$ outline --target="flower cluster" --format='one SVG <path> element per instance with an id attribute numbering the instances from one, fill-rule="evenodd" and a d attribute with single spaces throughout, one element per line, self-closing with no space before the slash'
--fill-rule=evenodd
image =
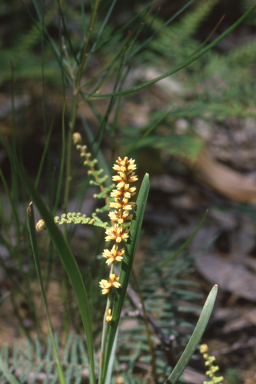
<path id="1" fill-rule="evenodd" d="M 216 383 L 221 384 L 224 379 L 222 376 L 218 376 L 218 378 L 215 374 L 219 369 L 220 368 L 216 365 L 214 365 L 215 357 L 208 354 L 208 348 L 207 344 L 202 344 L 200 347 L 200 352 L 205 360 L 205 366 L 209 368 L 206 372 L 207 373 L 205 374 L 211 378 L 211 381 L 204 381 L 203 384 L 207 384 Z"/>
<path id="2" fill-rule="evenodd" d="M 109 280 L 101 280 L 99 284 L 102 289 L 102 294 L 108 294 L 112 286 L 116 288 L 120 288 L 119 277 L 115 276 L 112 272 L 113 271 L 113 263 L 122 261 L 124 252 L 124 248 L 119 249 L 119 243 L 129 238 L 129 230 L 125 224 L 130 221 L 131 221 L 132 217 L 131 211 L 136 203 L 129 201 L 131 197 L 135 195 L 136 191 L 136 187 L 130 187 L 130 183 L 137 181 L 138 179 L 134 172 L 136 168 L 135 160 L 124 157 L 124 159 L 118 157 L 116 164 L 112 167 L 117 173 L 117 175 L 113 176 L 113 180 L 117 183 L 116 188 L 112 191 L 110 195 L 115 200 L 108 205 L 111 208 L 115 210 L 111 212 L 110 211 L 109 216 L 113 224 L 112 227 L 106 229 L 105 235 L 106 233 L 105 241 L 115 241 L 115 243 L 110 250 L 106 249 L 103 252 L 102 256 L 105 258 L 108 265 L 112 264 L 112 267 L 110 273 Z M 107 322 L 111 321 L 111 312 L 109 312 L 107 318 L 105 319 Z"/>

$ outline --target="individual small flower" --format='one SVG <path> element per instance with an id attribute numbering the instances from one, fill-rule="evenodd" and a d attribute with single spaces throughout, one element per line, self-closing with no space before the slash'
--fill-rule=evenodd
<path id="1" fill-rule="evenodd" d="M 117 224 L 122 224 L 126 221 L 131 221 L 133 215 L 130 215 L 128 211 L 125 211 L 119 210 L 117 211 L 111 212 L 110 211 L 108 215 L 112 221 L 117 222 L 119 223 Z"/>
<path id="2" fill-rule="evenodd" d="M 108 241 L 114 240 L 118 243 L 119 243 L 123 240 L 127 239 L 128 237 L 129 229 L 124 227 L 123 225 L 117 226 L 119 225 L 115 225 L 115 226 L 108 229 L 106 229 L 106 235 L 105 240 Z"/>
<path id="3" fill-rule="evenodd" d="M 125 197 L 123 198 L 130 199 L 134 194 L 135 196 L 136 187 L 130 187 L 129 184 L 124 184 L 124 186 L 120 189 L 113 190 L 110 195 L 111 197 L 116 198 L 120 198 Z"/>
<path id="4" fill-rule="evenodd" d="M 201 344 L 200 347 L 200 352 L 201 354 L 206 353 L 208 352 L 208 348 L 207 344 Z"/>
<path id="5" fill-rule="evenodd" d="M 103 257 L 107 259 L 106 262 L 109 265 L 115 261 L 119 261 L 118 262 L 122 261 L 124 252 L 124 248 L 118 250 L 118 246 L 116 245 L 114 245 L 111 250 L 109 250 L 105 249 L 102 254 Z"/>
<path id="6" fill-rule="evenodd" d="M 134 182 L 138 180 L 138 178 L 133 171 L 131 174 L 126 174 L 122 172 L 119 172 L 119 175 L 116 175 L 112 177 L 112 180 L 120 183 L 117 185 L 117 189 L 118 188 L 120 184 L 121 188 L 127 183 L 125 182 Z"/>
<path id="7" fill-rule="evenodd" d="M 106 323 L 109 323 L 112 319 L 111 309 L 109 309 L 107 315 L 105 319 Z"/>
<path id="8" fill-rule="evenodd" d="M 133 202 L 129 202 L 129 205 L 128 203 L 128 199 L 123 199 L 122 201 L 119 199 L 115 199 L 115 202 L 113 202 L 109 204 L 110 208 L 126 210 L 132 210 L 132 207 L 136 204 Z"/>
<path id="9" fill-rule="evenodd" d="M 110 280 L 106 280 L 102 279 L 99 283 L 99 285 L 102 289 L 102 294 L 106 294 L 109 293 L 111 287 L 119 288 L 122 285 L 117 281 L 119 281 L 119 277 L 117 276 L 116 278 L 115 274 L 110 274 L 109 279 Z"/>
<path id="10" fill-rule="evenodd" d="M 117 164 L 114 165 L 113 168 L 115 170 L 118 172 L 130 172 L 136 169 L 136 167 L 135 160 L 131 159 L 129 161 L 128 157 L 126 157 L 123 159 L 119 157 L 118 158 L 116 162 Z"/>

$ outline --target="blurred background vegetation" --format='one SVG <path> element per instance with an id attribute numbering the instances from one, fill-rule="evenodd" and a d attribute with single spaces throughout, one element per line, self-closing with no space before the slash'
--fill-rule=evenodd
<path id="1" fill-rule="evenodd" d="M 99 155 L 105 169 L 119 156 L 127 155 L 137 159 L 139 175 L 149 172 L 153 182 L 146 213 L 142 245 L 136 261 L 147 306 L 155 313 L 162 312 L 157 321 L 169 335 L 166 317 L 172 318 L 172 333 L 175 337 L 173 350 L 176 357 L 187 339 L 182 337 L 184 328 L 190 329 L 198 313 L 200 298 L 212 282 L 218 282 L 223 290 L 220 300 L 220 308 L 226 308 L 228 303 L 239 305 L 233 310 L 241 313 L 242 306 L 252 309 L 256 295 L 246 293 L 248 278 L 254 279 L 256 247 L 255 237 L 256 167 L 255 143 L 256 137 L 255 112 L 255 74 L 256 44 L 255 33 L 256 13 L 252 13 L 229 35 L 203 56 L 175 74 L 147 87 L 121 97 L 97 98 L 98 95 L 129 89 L 154 79 L 178 65 L 208 44 L 231 26 L 255 2 L 248 0 L 200 1 L 171 1 L 160 0 L 149 6 L 146 1 L 117 2 L 101 1 L 89 44 L 89 59 L 80 83 L 85 83 L 80 96 L 74 129 L 82 134 L 95 156 Z M 65 170 L 57 201 L 56 192 L 62 168 L 63 148 L 68 151 L 68 134 L 74 102 L 75 65 L 81 55 L 91 13 L 90 2 L 2 0 L 0 4 L 0 130 L 3 144 L 0 148 L 1 184 L 0 240 L 1 294 L 6 299 L 3 305 L 11 303 L 5 319 L 7 325 L 14 309 L 13 330 L 8 333 L 4 325 L 0 333 L 8 335 L 2 340 L 11 343 L 14 334 L 26 334 L 30 339 L 36 331 L 43 341 L 46 329 L 38 308 L 38 295 L 25 220 L 25 212 L 29 199 L 10 162 L 4 140 L 8 141 L 43 196 L 53 213 L 61 211 L 65 197 Z M 41 237 L 41 251 L 47 289 L 53 300 L 52 311 L 55 321 L 55 328 L 67 335 L 71 324 L 74 331 L 79 332 L 81 325 L 67 280 L 61 271 L 52 245 L 45 237 Z M 83 272 L 91 302 L 94 306 L 95 333 L 99 332 L 99 322 L 102 316 L 102 298 L 97 284 L 105 267 L 97 258 L 103 247 L 104 233 L 96 229 L 72 229 L 68 235 Z M 68 209 L 91 212 L 94 204 L 85 171 L 81 164 L 78 154 L 72 151 L 72 178 Z M 155 283 L 154 292 L 147 282 L 148 277 L 155 273 L 159 282 L 157 259 L 159 264 L 180 246 L 193 231 L 208 208 L 210 212 L 203 234 L 181 256 L 178 262 L 165 269 L 161 281 L 171 275 L 175 283 L 159 286 Z M 219 266 L 215 275 L 210 276 L 213 266 L 210 256 L 221 257 L 218 261 L 243 266 L 239 257 L 248 256 L 247 270 L 251 268 L 251 276 L 239 272 L 240 290 L 225 284 Z M 128 338 L 143 363 L 144 344 L 143 334 L 139 347 L 137 341 L 141 325 L 137 322 Z M 222 360 L 224 370 L 237 365 L 239 354 Z M 196 264 L 191 255 L 198 255 L 207 244 L 208 265 L 198 257 Z M 255 321 L 238 330 L 245 333 L 247 341 L 253 333 Z M 232 313 L 220 319 L 216 317 L 213 323 L 228 326 Z M 232 345 L 237 336 L 234 330 L 225 336 L 228 345 Z M 180 311 L 179 303 L 194 302 L 195 308 Z M 135 357 L 128 369 L 133 373 L 139 366 Z M 62 116 L 65 99 L 65 130 L 62 134 Z M 250 355 L 242 365 L 249 367 L 254 356 Z M 156 346 L 158 356 L 162 354 L 161 343 Z M 152 297 L 159 300 L 155 309 L 152 303 Z M 182 289 L 185 285 L 190 286 L 191 294 Z M 183 311 L 189 313 L 188 317 L 177 314 Z M 169 305 L 170 296 L 176 303 Z M 233 268 L 229 276 L 236 276 Z M 120 363 L 127 363 L 124 355 Z M 249 290 L 255 293 L 253 283 Z M 163 365 L 159 372 L 167 368 Z"/>

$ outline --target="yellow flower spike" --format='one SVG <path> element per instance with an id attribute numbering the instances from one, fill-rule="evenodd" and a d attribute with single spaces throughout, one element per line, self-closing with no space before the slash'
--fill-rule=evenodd
<path id="1" fill-rule="evenodd" d="M 119 156 L 113 168 L 117 173 L 112 179 L 117 182 L 116 188 L 111 192 L 110 196 L 114 198 L 114 202 L 109 203 L 109 208 L 117 209 L 114 211 L 109 213 L 110 220 L 115 223 L 112 227 L 106 229 L 105 234 L 106 234 L 105 241 L 114 241 L 119 243 L 129 238 L 129 228 L 124 226 L 123 223 L 132 220 L 133 215 L 129 213 L 135 205 L 135 203 L 128 200 L 136 193 L 136 187 L 130 187 L 129 183 L 138 180 L 137 176 L 132 172 L 136 169 L 135 160 L 126 158 L 122 159 Z M 122 261 L 124 253 L 124 248 L 118 250 L 118 246 L 116 243 L 111 250 L 105 249 L 101 255 L 106 259 L 106 263 L 109 265 L 115 262 Z M 99 284 L 102 289 L 102 294 L 108 294 L 112 286 L 116 288 L 120 288 L 119 278 L 112 274 L 113 266 L 110 273 L 109 280 L 101 280 Z"/>
<path id="2" fill-rule="evenodd" d="M 107 315 L 105 319 L 106 323 L 109 323 L 112 319 L 111 309 L 109 309 Z"/>

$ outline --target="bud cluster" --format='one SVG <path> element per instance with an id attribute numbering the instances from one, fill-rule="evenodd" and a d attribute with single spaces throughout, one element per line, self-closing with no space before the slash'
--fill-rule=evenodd
<path id="1" fill-rule="evenodd" d="M 224 379 L 222 376 L 217 377 L 215 374 L 219 369 L 220 368 L 216 365 L 214 365 L 215 357 L 208 354 L 208 348 L 207 344 L 202 344 L 200 347 L 200 353 L 202 354 L 205 361 L 205 366 L 209 368 L 206 372 L 206 375 L 210 377 L 211 379 L 211 381 L 204 381 L 203 384 L 221 384 Z"/>

